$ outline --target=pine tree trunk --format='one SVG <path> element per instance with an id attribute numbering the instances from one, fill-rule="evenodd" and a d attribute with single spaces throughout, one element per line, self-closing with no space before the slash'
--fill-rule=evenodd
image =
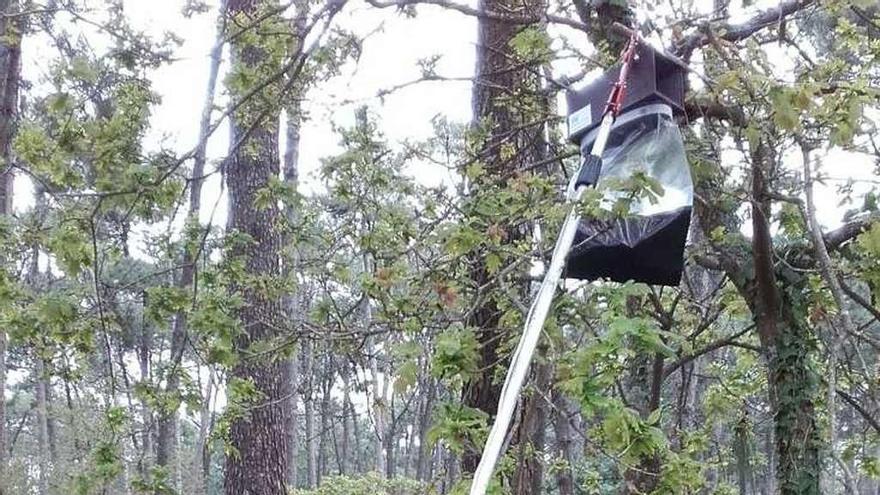
<path id="1" fill-rule="evenodd" d="M 212 417 L 211 412 L 211 405 L 214 393 L 214 371 L 210 370 L 204 394 L 202 400 L 202 405 L 199 418 L 199 430 L 196 442 L 194 456 L 194 466 L 196 466 L 196 484 L 199 495 L 207 495 L 209 488 L 210 454 L 210 447 L 208 440 L 211 428 Z"/>
<path id="2" fill-rule="evenodd" d="M 351 470 L 351 454 L 350 440 L 352 432 L 351 422 L 356 420 L 356 416 L 351 403 L 351 365 L 347 364 L 342 366 L 341 377 L 343 382 L 342 421 L 343 425 L 342 434 L 341 450 L 342 460 L 342 474 L 348 474 Z"/>
<path id="3" fill-rule="evenodd" d="M 426 389 L 423 405 L 420 416 L 418 419 L 418 450 L 416 466 L 416 479 L 419 481 L 427 481 L 430 476 L 430 466 L 432 462 L 433 454 L 433 446 L 428 445 L 427 434 L 431 425 L 431 419 L 437 386 L 435 381 L 430 375 L 424 378 Z"/>
<path id="4" fill-rule="evenodd" d="M 189 184 L 190 189 L 189 206 L 186 222 L 187 230 L 198 226 L 204 172 L 206 161 L 207 147 L 216 90 L 225 39 L 226 0 L 221 0 L 219 21 L 214 45 L 211 54 L 206 96 L 200 120 L 199 139 L 193 161 L 192 178 Z M 156 463 L 165 469 L 169 479 L 176 479 L 179 474 L 176 469 L 179 459 L 177 454 L 178 420 L 178 409 L 158 411 L 156 454 Z M 181 311 L 173 318 L 170 351 L 171 361 L 167 377 L 165 394 L 172 398 L 171 402 L 175 404 L 180 384 L 180 377 L 187 332 L 186 312 Z M 176 284 L 179 289 L 188 290 L 194 282 L 197 247 L 202 234 L 199 228 L 196 239 L 187 239 L 181 258 L 181 268 Z M 184 236 L 192 235 L 192 231 L 186 230 Z"/>
<path id="5" fill-rule="evenodd" d="M 49 414 L 47 402 L 47 381 L 44 376 L 46 372 L 44 360 L 39 357 L 35 357 L 35 363 L 34 378 L 36 387 L 36 410 L 37 432 L 39 460 L 38 491 L 39 495 L 47 495 L 49 488 L 50 472 L 51 466 L 49 448 L 48 416 Z"/>
<path id="6" fill-rule="evenodd" d="M 529 96 L 539 93 L 540 86 L 536 71 L 518 59 L 511 42 L 526 26 L 486 16 L 478 18 L 478 33 L 475 78 L 472 94 L 473 126 L 486 129 L 486 139 L 477 157 L 486 167 L 486 183 L 472 183 L 470 194 L 475 196 L 492 183 L 512 176 L 514 171 L 524 166 L 540 153 L 535 144 L 542 141 L 543 125 L 534 123 L 535 117 L 525 115 L 534 112 L 535 101 L 530 101 Z M 462 395 L 464 405 L 484 412 L 491 416 L 495 415 L 502 386 L 495 379 L 499 356 L 497 350 L 502 337 L 509 329 L 501 327 L 501 311 L 493 297 L 482 297 L 478 306 L 469 313 L 466 325 L 476 329 L 480 355 L 478 365 L 479 373 L 465 383 Z M 543 8 L 540 1 L 519 2 L 508 0 L 480 0 L 478 7 L 482 11 L 503 12 L 519 15 L 538 14 Z M 493 276 L 486 270 L 484 253 L 475 252 L 469 255 L 471 286 L 492 289 Z M 462 469 L 469 474 L 475 470 L 479 461 L 479 451 L 468 449 L 462 457 Z M 514 242 L 523 235 L 504 225 L 508 242 Z M 516 150 L 512 158 L 503 153 L 504 149 Z"/>
<path id="7" fill-rule="evenodd" d="M 518 433 L 518 458 L 517 469 L 514 480 L 514 494 L 527 495 L 542 492 L 543 476 L 543 452 L 545 445 L 545 432 L 548 409 L 548 404 L 544 394 L 550 387 L 552 368 L 551 364 L 547 362 L 547 349 L 545 344 L 538 348 L 533 366 L 534 384 L 529 396 L 524 400 L 523 416 Z"/>
<path id="8" fill-rule="evenodd" d="M 138 456 L 142 459 L 140 470 L 144 473 L 148 472 L 152 464 L 153 446 L 152 438 L 153 438 L 154 419 L 152 410 L 148 403 L 146 398 L 141 398 L 141 416 L 143 432 L 141 436 L 142 438 L 142 449 Z M 150 383 L 151 378 L 150 373 L 150 359 L 153 340 L 152 335 L 152 330 L 148 322 L 144 321 L 142 325 L 138 353 L 140 379 L 142 383 Z M 146 306 L 146 299 L 143 304 Z"/>
<path id="9" fill-rule="evenodd" d="M 379 372 L 375 352 L 369 357 L 370 363 L 372 402 L 372 412 L 375 431 L 373 437 L 374 460 L 375 462 L 373 468 L 376 472 L 384 475 L 386 471 L 386 455 L 384 451 L 384 441 L 386 428 L 384 422 L 384 405 L 382 402 L 383 398 L 381 392 L 378 379 Z"/>
<path id="10" fill-rule="evenodd" d="M 286 143 L 284 158 L 283 181 L 295 191 L 298 183 L 298 171 L 301 118 L 299 104 L 287 108 Z M 297 408 L 299 400 L 298 388 L 299 362 L 296 352 L 290 358 L 290 368 L 292 393 L 290 399 L 290 424 L 288 428 L 290 451 L 290 463 L 288 469 L 288 483 L 290 487 L 297 487 L 297 465 L 296 458 L 299 448 Z M 290 294 L 286 296 L 285 306 L 288 318 L 297 314 L 305 309 L 300 307 L 300 297 L 296 294 Z M 284 261 L 284 277 L 292 281 L 297 262 L 297 252 L 287 252 Z M 293 205 L 285 205 L 285 215 L 290 225 L 294 225 L 298 219 Z"/>
<path id="11" fill-rule="evenodd" d="M 12 160 L 11 145 L 15 130 L 17 111 L 20 72 L 21 40 L 15 30 L 19 17 L 12 16 L 8 17 L 0 17 L 0 218 L 12 213 L 12 189 L 13 175 L 10 165 Z M 8 435 L 6 429 L 6 410 L 5 406 L 7 337 L 5 328 L 0 328 L 0 495 L 9 495 L 5 487 L 8 446 Z M 0 13 L 16 13 L 19 9 L 19 0 L 0 0 Z"/>
<path id="12" fill-rule="evenodd" d="M 554 387 L 552 393 L 554 424 L 554 434 L 558 458 L 562 461 L 563 465 L 556 471 L 556 482 L 560 495 L 574 495 L 574 483 L 573 470 L 575 457 L 574 450 L 573 430 L 570 422 L 568 401 L 562 393 Z"/>
<path id="13" fill-rule="evenodd" d="M 321 485 L 323 477 L 329 474 L 329 462 L 326 460 L 329 454 L 330 436 L 332 435 L 330 402 L 332 385 L 335 373 L 330 356 L 326 354 L 323 357 L 324 364 L 322 367 L 324 374 L 322 377 L 322 393 L 320 411 L 320 431 L 318 472 L 317 485 Z"/>
<path id="14" fill-rule="evenodd" d="M 313 344 L 307 340 L 303 344 L 302 356 L 303 364 L 303 378 L 306 383 L 306 390 L 303 396 L 305 421 L 306 458 L 307 488 L 312 489 L 317 487 L 317 441 L 314 423 L 314 401 L 315 397 L 314 388 L 314 357 Z"/>
<path id="15" fill-rule="evenodd" d="M 349 398 L 348 403 L 349 409 L 352 414 L 352 431 L 354 442 L 354 455 L 353 453 L 354 468 L 355 472 L 360 473 L 364 472 L 364 465 L 363 460 L 361 457 L 362 447 L 361 442 L 360 427 L 355 414 L 355 410 L 353 402 Z"/>
<path id="16" fill-rule="evenodd" d="M 279 335 L 282 322 L 283 307 L 280 298 L 267 293 L 261 286 L 236 280 L 231 288 L 246 303 L 237 310 L 242 332 L 235 339 L 235 347 L 245 351 L 230 372 L 230 380 L 239 380 L 253 385 L 258 397 L 247 399 L 250 406 L 247 416 L 233 419 L 229 432 L 231 453 L 227 455 L 224 488 L 226 495 L 287 495 L 287 472 L 289 464 L 289 439 L 287 431 L 289 423 L 290 370 L 287 359 L 271 355 L 249 356 L 246 351 L 253 345 L 265 344 Z M 280 168 L 278 138 L 280 111 L 258 97 L 242 105 L 231 116 L 231 130 L 232 154 L 226 168 L 229 202 L 228 232 L 243 235 L 243 240 L 232 244 L 227 254 L 228 259 L 243 261 L 244 272 L 251 277 L 277 280 L 281 277 L 282 225 L 282 212 L 277 203 L 259 204 L 257 200 L 261 192 L 279 176 Z M 264 34 L 252 39 L 236 38 L 232 43 L 232 70 L 278 71 L 277 62 L 270 59 L 262 45 Z M 271 1 L 231 0 L 228 5 L 228 13 L 244 23 L 244 16 L 256 14 L 259 8 L 271 8 Z M 248 88 L 230 88 L 237 99 L 247 92 Z"/>

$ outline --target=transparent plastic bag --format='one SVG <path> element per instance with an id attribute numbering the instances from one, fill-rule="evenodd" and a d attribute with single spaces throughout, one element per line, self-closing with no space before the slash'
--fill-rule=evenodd
<path id="1" fill-rule="evenodd" d="M 628 215 L 608 221 L 586 218 L 581 220 L 567 263 L 567 277 L 583 279 L 609 278 L 621 282 L 631 280 L 653 284 L 679 285 L 684 263 L 683 253 L 689 227 L 693 198 L 693 185 L 681 135 L 668 105 L 654 104 L 632 110 L 620 116 L 613 127 L 604 153 L 598 188 L 604 189 L 603 204 L 608 208 L 631 192 L 616 190 L 609 186 L 627 181 L 640 172 L 661 187 L 656 193 L 633 198 Z M 585 135 L 581 142 L 582 155 L 589 155 L 597 130 Z"/>

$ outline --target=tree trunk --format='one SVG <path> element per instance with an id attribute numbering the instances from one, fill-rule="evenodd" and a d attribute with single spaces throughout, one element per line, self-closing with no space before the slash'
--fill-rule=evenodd
<path id="1" fill-rule="evenodd" d="M 663 379 L 663 356 L 659 354 L 652 354 L 643 349 L 636 347 L 635 354 L 630 364 L 630 368 L 624 380 L 626 384 L 627 394 L 626 399 L 629 405 L 637 411 L 643 420 L 647 419 L 652 412 L 660 407 L 660 391 Z M 640 458 L 638 465 L 628 469 L 625 473 L 625 488 L 624 493 L 631 494 L 651 493 L 657 485 L 660 469 L 660 460 L 658 455 L 651 455 Z M 635 317 L 643 315 L 641 308 L 645 305 L 646 301 L 636 296 L 630 296 L 627 300 L 627 312 L 629 317 Z M 668 327 L 662 330 L 669 331 Z"/>
<path id="2" fill-rule="evenodd" d="M 152 410 L 146 398 L 141 398 L 141 415 L 143 432 L 142 435 L 142 448 L 139 454 L 141 461 L 140 469 L 143 474 L 149 472 L 152 463 L 153 447 L 152 437 L 153 438 L 154 419 Z M 140 379 L 142 383 L 151 383 L 150 368 L 151 351 L 153 342 L 152 335 L 152 330 L 149 324 L 145 319 L 142 324 L 138 353 L 139 366 L 140 370 Z M 146 296 L 144 296 L 144 306 L 146 306 Z"/>
<path id="3" fill-rule="evenodd" d="M 41 357 L 35 357 L 35 368 L 34 377 L 36 388 L 36 411 L 37 431 L 39 458 L 38 493 L 41 495 L 46 495 L 49 489 L 50 471 L 51 467 L 48 436 L 49 438 L 48 416 L 49 414 L 47 402 L 47 381 L 45 378 L 45 363 Z"/>
<path id="4" fill-rule="evenodd" d="M 194 466 L 196 466 L 196 487 L 198 495 L 207 495 L 209 488 L 210 454 L 210 446 L 208 441 L 212 422 L 211 405 L 214 393 L 214 370 L 210 370 L 205 390 L 203 395 L 199 418 L 199 430 L 195 445 L 194 460 Z"/>
<path id="5" fill-rule="evenodd" d="M 383 442 L 386 454 L 386 467 L 385 475 L 388 480 L 394 478 L 397 468 L 397 440 L 396 436 L 397 432 L 397 424 L 394 412 L 394 396 L 385 394 L 385 399 L 389 401 L 388 421 Z M 387 377 L 391 376 L 386 369 L 384 384 L 385 382 L 386 386 L 390 381 Z"/>
<path id="6" fill-rule="evenodd" d="M 43 385 L 45 390 L 48 415 L 47 416 L 47 426 L 49 457 L 53 467 L 58 463 L 59 456 L 57 438 L 57 422 L 53 413 L 53 394 L 51 381 L 50 377 L 46 377 Z"/>
<path id="7" fill-rule="evenodd" d="M 394 396 L 390 392 L 390 388 L 392 373 L 390 360 L 386 359 L 383 364 L 382 373 L 383 379 L 382 394 L 384 434 L 382 441 L 384 445 L 385 455 L 385 469 L 384 473 L 387 479 L 393 478 L 396 468 L 396 443 L 394 437 L 396 433 L 396 425 L 394 411 Z"/>
<path id="8" fill-rule="evenodd" d="M 547 354 L 546 346 L 542 346 L 538 351 L 536 358 L 538 362 L 533 365 L 534 371 L 534 388 L 530 396 L 526 400 L 523 409 L 523 416 L 518 434 L 518 461 L 514 484 L 514 494 L 525 495 L 542 493 L 543 475 L 543 466 L 542 462 L 545 439 L 545 431 L 548 408 L 548 404 L 544 394 L 550 387 L 552 368 L 551 364 L 546 360 Z"/>
<path id="9" fill-rule="evenodd" d="M 286 145 L 284 157 L 283 181 L 295 191 L 298 183 L 298 167 L 301 119 L 299 105 L 288 107 L 287 114 L 286 137 Z M 288 430 L 290 449 L 290 456 L 288 470 L 288 483 L 290 487 L 297 487 L 297 456 L 299 449 L 298 424 L 297 411 L 299 399 L 299 386 L 298 379 L 300 363 L 296 352 L 290 358 L 291 391 L 290 404 L 290 423 Z M 300 303 L 300 297 L 294 293 L 286 296 L 285 306 L 288 318 L 305 310 Z M 286 279 L 292 281 L 298 260 L 296 252 L 287 252 L 284 261 L 284 275 Z M 290 225 L 294 225 L 297 219 L 296 212 L 293 205 L 287 204 L 285 208 L 285 215 Z"/>
<path id="10" fill-rule="evenodd" d="M 431 415 L 436 394 L 437 384 L 433 377 L 427 375 L 424 379 L 427 389 L 424 399 L 424 404 L 418 422 L 418 449 L 416 471 L 416 479 L 419 481 L 427 481 L 430 476 L 430 466 L 432 462 L 433 447 L 428 444 L 427 435 L 431 425 Z"/>
<path id="11" fill-rule="evenodd" d="M 778 255 L 774 250 L 770 219 L 771 209 L 769 177 L 774 177 L 777 157 L 773 156 L 775 147 L 763 138 L 750 149 L 751 169 L 751 217 L 752 237 L 748 249 L 745 243 L 728 246 L 715 246 L 721 254 L 719 262 L 751 310 L 767 367 L 769 401 L 773 412 L 775 449 L 771 449 L 769 466 L 775 471 L 776 491 L 783 495 L 811 495 L 820 493 L 819 481 L 821 470 L 820 453 L 823 441 L 817 428 L 816 391 L 820 378 L 813 366 L 811 356 L 815 350 L 815 339 L 806 320 L 806 278 L 803 272 L 790 269 L 786 263 L 777 263 Z M 737 232 L 734 215 L 727 209 L 713 205 L 705 205 L 701 200 L 695 209 L 706 232 L 723 226 L 730 232 Z M 717 176 L 698 180 L 696 193 L 702 198 L 712 198 L 713 192 L 721 183 Z M 742 263 L 750 254 L 753 264 Z M 709 159 L 717 158 L 717 150 L 713 150 Z"/>
<path id="12" fill-rule="evenodd" d="M 327 460 L 329 453 L 329 446 L 332 442 L 329 441 L 329 436 L 332 435 L 331 427 L 331 393 L 335 372 L 332 365 L 332 359 L 328 353 L 321 357 L 324 363 L 322 381 L 322 393 L 320 411 L 321 418 L 320 425 L 320 431 L 318 472 L 317 485 L 321 485 L 323 477 L 329 474 L 329 463 Z"/>
<path id="13" fill-rule="evenodd" d="M 768 177 L 773 163 L 769 146 L 761 142 L 752 151 L 752 251 L 754 260 L 755 290 L 753 313 L 760 338 L 768 359 L 769 371 L 768 387 L 773 408 L 776 445 L 778 489 L 781 495 L 808 495 L 819 494 L 821 436 L 817 428 L 815 404 L 815 389 L 820 379 L 811 363 L 814 341 L 805 319 L 804 274 L 792 273 L 785 277 L 777 277 L 775 264 L 769 215 L 770 210 Z M 780 280 L 789 280 L 784 285 Z"/>
<path id="14" fill-rule="evenodd" d="M 511 43 L 525 26 L 486 16 L 478 18 L 478 35 L 476 57 L 475 81 L 472 92 L 473 127 L 485 130 L 486 138 L 476 158 L 485 164 L 487 173 L 483 181 L 472 184 L 469 194 L 474 197 L 501 181 L 512 176 L 514 171 L 531 162 L 540 153 L 535 144 L 543 140 L 543 124 L 535 124 L 534 109 L 540 86 L 535 62 L 519 60 Z M 491 417 L 495 415 L 502 385 L 495 380 L 499 357 L 497 350 L 501 338 L 509 329 L 501 327 L 501 312 L 494 297 L 484 297 L 470 313 L 466 325 L 476 329 L 479 346 L 479 372 L 464 384 L 462 395 L 464 405 L 484 412 Z M 481 11 L 504 12 L 520 15 L 530 15 L 540 13 L 543 7 L 540 1 L 480 0 L 478 7 Z M 498 290 L 485 264 L 485 253 L 475 252 L 468 255 L 472 286 Z M 479 461 L 479 445 L 474 449 L 469 449 L 462 455 L 462 469 L 470 474 L 475 470 Z M 514 242 L 523 235 L 502 224 L 508 242 Z M 513 150 L 512 156 L 502 151 Z"/>
<path id="15" fill-rule="evenodd" d="M 810 355 L 813 351 L 814 343 L 803 315 L 796 315 L 790 304 L 804 304 L 804 301 L 795 302 L 786 297 L 784 303 L 785 315 L 777 328 L 779 332 L 774 355 L 770 363 L 769 386 L 772 400 L 775 404 L 774 429 L 775 429 L 778 489 L 781 495 L 811 495 L 820 493 L 819 482 L 821 471 L 820 452 L 823 444 L 816 420 L 816 387 L 820 379 L 811 362 Z M 804 287 L 790 287 L 787 291 L 804 291 Z"/>
<path id="16" fill-rule="evenodd" d="M 354 456 L 353 454 L 354 468 L 355 472 L 361 473 L 364 472 L 364 465 L 361 457 L 362 447 L 361 443 L 360 426 L 357 420 L 353 403 L 349 397 L 348 403 L 349 409 L 352 413 L 352 431 L 354 442 Z"/>
<path id="17" fill-rule="evenodd" d="M 192 177 L 189 183 L 190 190 L 189 205 L 185 227 L 183 252 L 181 258 L 181 268 L 176 284 L 179 289 L 187 290 L 194 282 L 196 258 L 202 236 L 202 229 L 190 230 L 200 225 L 199 216 L 202 189 L 211 119 L 214 108 L 214 100 L 225 39 L 226 0 L 221 0 L 217 33 L 211 55 L 205 102 L 200 120 L 199 139 L 193 161 Z M 176 479 L 179 474 L 176 469 L 179 460 L 177 456 L 178 418 L 178 407 L 158 411 L 158 432 L 156 446 L 156 463 L 165 469 L 169 479 Z M 181 363 L 186 342 L 187 326 L 186 313 L 182 311 L 175 315 L 172 325 L 170 356 L 171 361 L 166 381 L 166 396 L 171 397 L 171 404 L 177 404 L 178 389 L 180 384 Z"/>
<path id="18" fill-rule="evenodd" d="M 841 469 L 845 483 L 844 492 L 850 494 L 856 490 L 854 476 L 849 468 L 838 452 L 837 391 L 837 365 L 844 338 L 841 332 L 854 337 L 858 333 L 843 295 L 843 291 L 824 239 L 822 230 L 817 218 L 813 182 L 812 158 L 808 149 L 803 144 L 803 156 L 806 223 L 812 239 L 816 260 L 823 278 L 831 293 L 838 313 L 836 320 L 839 325 L 829 325 L 827 374 L 826 375 L 826 402 L 829 436 L 829 452 L 835 464 Z M 831 493 L 835 491 L 836 480 L 835 471 L 832 467 L 825 481 L 824 493 Z"/>
<path id="19" fill-rule="evenodd" d="M 293 103 L 287 107 L 285 135 L 286 141 L 283 159 L 283 181 L 294 192 L 298 186 L 300 145 L 301 139 L 301 127 L 303 120 L 300 99 L 303 95 L 298 92 L 293 99 Z M 299 450 L 298 423 L 297 412 L 299 398 L 298 385 L 299 363 L 296 352 L 290 358 L 292 390 L 290 401 L 290 424 L 288 428 L 290 451 L 288 474 L 288 485 L 294 489 L 297 485 L 297 457 Z M 308 2 L 300 0 L 294 3 L 296 13 L 292 26 L 294 37 L 292 53 L 303 49 Z M 299 255 L 295 247 L 291 247 L 285 253 L 283 263 L 285 280 L 293 282 Z M 306 310 L 301 303 L 302 298 L 298 290 L 286 296 L 285 306 L 288 318 Z M 285 216 L 289 225 L 287 229 L 294 229 L 298 219 L 297 212 L 293 204 L 285 203 Z M 287 242 L 289 246 L 295 246 L 293 242 Z"/>
<path id="20" fill-rule="evenodd" d="M 12 213 L 13 182 L 11 145 L 15 130 L 17 113 L 20 72 L 21 38 L 16 31 L 18 16 L 0 17 L 0 218 Z M 0 328 L 0 495 L 9 495 L 5 487 L 8 445 L 8 436 L 6 430 L 6 411 L 5 406 L 7 337 L 5 328 Z M 0 13 L 16 13 L 19 9 L 19 0 L 0 0 Z"/>
<path id="21" fill-rule="evenodd" d="M 342 463 L 341 470 L 343 475 L 351 472 L 351 455 L 350 440 L 352 432 L 351 422 L 356 420 L 356 415 L 352 409 L 351 398 L 351 364 L 345 364 L 341 370 L 341 376 L 343 384 L 342 417 L 342 434 L 341 449 Z"/>
<path id="22" fill-rule="evenodd" d="M 575 495 L 573 470 L 575 457 L 573 431 L 570 421 L 569 413 L 570 407 L 564 394 L 555 387 L 552 391 L 552 396 L 554 415 L 554 434 L 558 458 L 562 461 L 563 465 L 556 471 L 556 482 L 560 495 Z"/>
<path id="23" fill-rule="evenodd" d="M 384 421 L 384 408 L 383 399 L 379 385 L 378 378 L 379 373 L 375 350 L 369 358 L 370 362 L 372 401 L 372 410 L 374 426 L 375 431 L 373 437 L 375 461 L 373 468 L 376 472 L 384 475 L 386 471 L 386 455 L 384 451 L 384 441 L 386 428 Z"/>
<path id="24" fill-rule="evenodd" d="M 317 485 L 317 440 L 314 425 L 314 365 L 314 357 L 313 344 L 307 340 L 303 344 L 302 356 L 303 364 L 303 378 L 306 385 L 306 390 L 303 395 L 305 422 L 307 488 L 314 489 Z"/>
<path id="25" fill-rule="evenodd" d="M 289 488 L 296 488 L 298 483 L 297 459 L 300 443 L 299 430 L 298 426 L 299 418 L 298 410 L 299 396 L 298 389 L 299 391 L 300 361 L 296 352 L 291 356 L 289 365 L 291 380 L 290 415 L 288 429 L 288 440 L 290 452 L 289 463 L 287 471 L 287 481 Z"/>
<path id="26" fill-rule="evenodd" d="M 243 236 L 228 249 L 227 259 L 243 262 L 244 273 L 258 280 L 277 280 L 281 277 L 282 213 L 277 203 L 259 204 L 258 197 L 279 175 L 280 167 L 278 144 L 279 110 L 259 97 L 243 103 L 231 116 L 231 154 L 226 171 L 229 199 L 228 232 Z M 226 495 L 286 495 L 289 460 L 289 440 L 287 432 L 289 421 L 290 371 L 287 359 L 261 353 L 253 357 L 244 352 L 230 371 L 230 380 L 251 384 L 258 396 L 245 398 L 248 415 L 233 418 L 229 433 L 231 453 L 227 455 L 224 488 Z M 267 344 L 272 339 L 279 337 L 283 310 L 280 298 L 267 293 L 262 284 L 234 281 L 231 288 L 245 303 L 237 310 L 242 332 L 235 338 L 235 348 L 247 351 L 252 345 Z M 232 42 L 232 71 L 276 73 L 281 63 L 269 56 L 263 44 L 266 34 L 257 34 L 254 39 L 239 37 Z M 255 15 L 260 8 L 271 8 L 271 1 L 230 0 L 227 10 L 231 18 Z M 250 88 L 231 87 L 235 100 L 239 100 Z"/>

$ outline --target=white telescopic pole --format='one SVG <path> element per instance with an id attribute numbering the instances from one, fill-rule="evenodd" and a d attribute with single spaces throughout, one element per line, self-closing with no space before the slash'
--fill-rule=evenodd
<path id="1" fill-rule="evenodd" d="M 536 297 L 531 306 L 526 320 L 523 334 L 512 357 L 510 367 L 502 389 L 495 421 L 491 429 L 471 486 L 470 495 L 485 495 L 503 446 L 530 363 L 538 342 L 564 268 L 565 262 L 573 242 L 580 219 L 577 204 L 588 187 L 585 185 L 575 186 L 578 177 L 575 173 L 568 188 L 567 201 L 569 209 L 553 251 L 552 258 Z M 601 158 L 615 117 L 609 112 L 605 113 L 590 154 Z"/>

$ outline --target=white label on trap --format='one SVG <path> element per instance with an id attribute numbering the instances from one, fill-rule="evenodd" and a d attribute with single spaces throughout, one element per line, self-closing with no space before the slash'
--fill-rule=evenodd
<path id="1" fill-rule="evenodd" d="M 592 124 L 592 118 L 591 105 L 587 105 L 568 116 L 568 134 L 571 136 L 579 132 Z"/>

